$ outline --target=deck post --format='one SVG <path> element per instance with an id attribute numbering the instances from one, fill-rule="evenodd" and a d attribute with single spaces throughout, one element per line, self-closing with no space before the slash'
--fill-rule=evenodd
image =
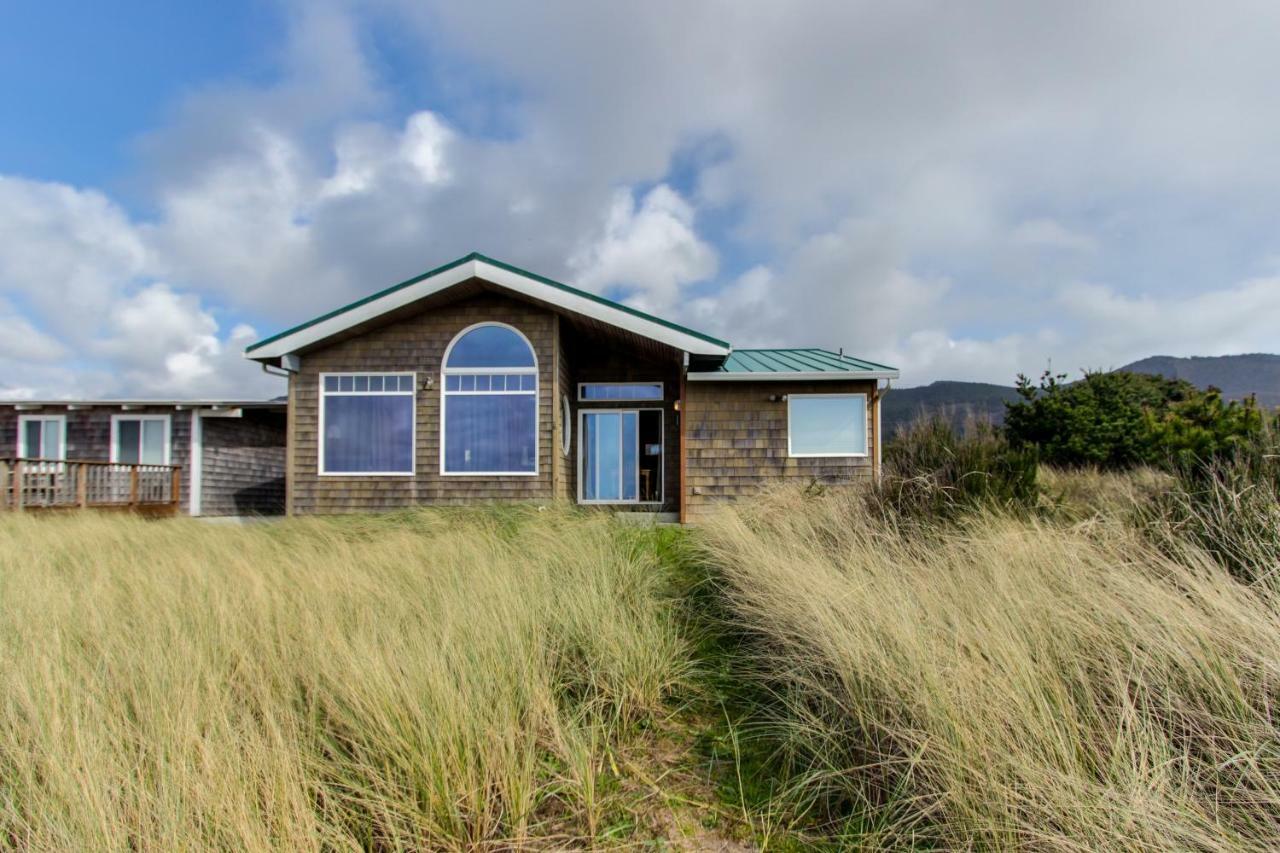
<path id="1" fill-rule="evenodd" d="M 181 478 L 180 474 L 181 470 L 179 466 L 174 466 L 171 471 L 171 501 L 176 515 L 180 509 L 180 490 Z"/>
<path id="2" fill-rule="evenodd" d="M 80 508 L 87 508 L 88 497 L 87 486 L 87 476 L 88 466 L 82 464 L 76 463 L 77 479 L 77 503 Z"/>
<path id="3" fill-rule="evenodd" d="M 13 506 L 15 511 L 21 511 L 23 507 L 22 478 L 22 460 L 18 459 L 14 461 L 13 474 L 13 482 L 12 486 L 13 494 Z"/>
<path id="4" fill-rule="evenodd" d="M 139 497 L 139 470 L 137 465 L 130 466 L 130 506 L 137 506 Z"/>

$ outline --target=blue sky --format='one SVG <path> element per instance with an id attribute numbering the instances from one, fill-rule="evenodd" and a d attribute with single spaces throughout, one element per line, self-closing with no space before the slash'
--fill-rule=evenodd
<path id="1" fill-rule="evenodd" d="M 1116 366 L 1147 354 L 1204 355 L 1275 349 L 1280 308 L 1280 89 L 1280 7 L 1255 3 L 973 3 L 619 4 L 266 1 L 247 3 L 24 4 L 9 10 L 0 38 L 0 321 L 0 397 L 274 394 L 279 387 L 240 357 L 245 343 L 475 249 L 749 345 L 836 346 L 902 368 L 906 385 L 947 378 L 1011 382 L 1015 372 Z"/>

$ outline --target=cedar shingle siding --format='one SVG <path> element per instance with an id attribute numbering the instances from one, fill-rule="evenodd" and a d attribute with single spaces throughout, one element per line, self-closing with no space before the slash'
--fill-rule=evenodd
<path id="1" fill-rule="evenodd" d="M 720 503 L 757 493 L 763 486 L 785 482 L 847 483 L 871 477 L 875 452 L 874 407 L 875 381 L 786 382 L 780 381 L 686 382 L 685 423 L 687 495 L 686 520 L 696 521 Z M 787 402 L 769 400 L 774 396 L 807 393 L 867 393 L 868 456 L 856 458 L 788 458 Z"/>
<path id="2" fill-rule="evenodd" d="M 291 513 L 335 513 L 372 511 L 422 504 L 467 504 L 494 501 L 548 500 L 552 498 L 552 447 L 553 387 L 556 316 L 548 310 L 495 294 L 484 294 L 424 312 L 302 355 L 300 372 L 290 377 L 292 483 L 289 498 Z M 440 472 L 441 373 L 444 350 L 460 331 L 480 322 L 501 322 L 515 327 L 530 340 L 538 361 L 538 472 L 536 476 L 443 476 Z M 415 476 L 318 475 L 319 382 L 322 372 L 371 372 L 413 371 L 417 372 Z"/>
<path id="3" fill-rule="evenodd" d="M 278 514 L 284 512 L 286 455 L 284 412 L 246 409 L 241 418 L 202 417 L 203 466 L 201 496 L 201 514 L 213 516 L 262 515 Z"/>

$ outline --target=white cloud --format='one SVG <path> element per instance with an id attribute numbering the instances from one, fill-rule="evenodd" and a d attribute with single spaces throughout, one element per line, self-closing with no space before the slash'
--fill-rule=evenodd
<path id="1" fill-rule="evenodd" d="M 69 351 L 55 338 L 37 329 L 29 320 L 3 299 L 0 299 L 0 329 L 4 330 L 0 337 L 0 359 L 19 359 L 42 363 L 52 362 L 65 358 Z"/>
<path id="2" fill-rule="evenodd" d="M 1180 298 L 1158 297 L 1146 294 L 1128 296 L 1104 285 L 1079 283 L 1061 289 L 1055 304 L 1079 325 L 1084 339 L 1098 353 L 1094 360 L 1083 364 L 1092 367 L 1111 367 L 1152 354 L 1189 355 L 1220 355 L 1236 353 L 1274 351 L 1277 346 L 1277 323 L 1280 318 L 1280 276 L 1243 281 L 1237 285 Z"/>
<path id="3" fill-rule="evenodd" d="M 1097 247 L 1096 241 L 1090 236 L 1074 231 L 1051 219 L 1040 218 L 1024 221 L 1013 229 L 1011 236 L 1014 244 L 1036 248 L 1059 249 L 1073 251 L 1094 251 Z"/>
<path id="4" fill-rule="evenodd" d="M 246 340 L 218 338 L 218 324 L 194 293 L 178 293 L 166 285 L 150 281 L 161 261 L 148 245 L 147 231 L 99 192 L 0 176 L 0 292 L 10 296 L 0 301 L 0 396 L 7 398 L 156 394 L 186 396 L 212 388 L 241 389 L 241 394 L 274 393 L 279 381 L 265 381 L 247 365 L 225 358 L 227 344 L 234 342 L 237 357 Z"/>
<path id="5" fill-rule="evenodd" d="M 370 123 L 354 124 L 340 129 L 335 145 L 336 166 L 333 175 L 325 180 L 320 190 L 321 198 L 374 192 L 390 172 L 401 171 L 427 185 L 443 183 L 450 178 L 447 156 L 447 149 L 454 136 L 449 127 L 431 111 L 421 111 L 410 116 L 401 134 L 391 134 L 381 125 Z"/>
<path id="6" fill-rule="evenodd" d="M 756 266 L 720 292 L 689 303 L 685 319 L 715 332 L 741 347 L 782 346 L 844 348 L 846 352 L 874 359 L 891 353 L 905 331 L 936 320 L 950 285 L 946 280 L 921 277 L 905 268 L 905 257 L 895 247 L 891 236 L 882 226 L 851 218 L 832 231 L 811 237 L 774 267 Z"/>
<path id="7" fill-rule="evenodd" d="M 147 271 L 151 262 L 143 241 L 124 212 L 99 191 L 76 189 L 64 184 L 40 182 L 0 175 L 0 292 L 23 298 L 56 331 L 73 334 L 107 308 L 119 282 L 129 280 Z"/>
<path id="8" fill-rule="evenodd" d="M 676 304 L 684 285 L 708 279 L 716 274 L 717 257 L 714 249 L 697 235 L 694 225 L 694 211 L 691 205 L 666 184 L 652 188 L 637 205 L 631 190 L 617 190 L 611 203 L 601 232 L 571 256 L 568 263 L 579 286 L 596 292 L 611 286 L 633 287 L 637 293 L 629 300 L 638 307 L 652 311 L 668 311 Z"/>

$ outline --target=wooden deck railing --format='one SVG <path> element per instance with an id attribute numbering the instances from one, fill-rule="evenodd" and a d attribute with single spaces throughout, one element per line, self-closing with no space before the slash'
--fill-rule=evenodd
<path id="1" fill-rule="evenodd" d="M 155 514 L 176 514 L 179 506 L 181 467 L 170 465 L 130 464 L 82 460 L 55 460 L 20 458 L 0 458 L 0 511 L 22 511 L 56 509 L 87 508 L 130 510 Z"/>

